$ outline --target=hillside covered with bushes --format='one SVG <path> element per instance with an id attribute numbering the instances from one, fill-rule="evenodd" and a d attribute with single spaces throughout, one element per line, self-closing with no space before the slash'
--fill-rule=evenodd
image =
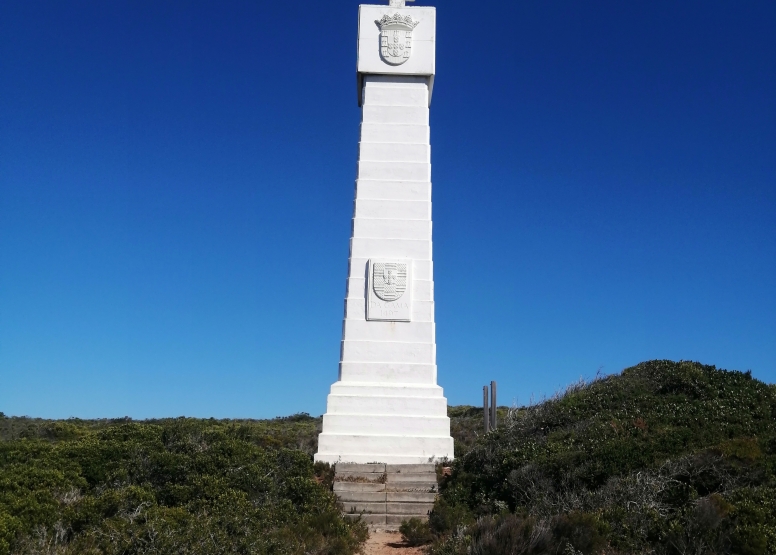
<path id="1" fill-rule="evenodd" d="M 319 420 L 303 415 L 269 421 L 229 421 L 178 419 L 138 422 L 123 420 L 79 421 L 53 421 L 0 417 L 0 554 L 28 555 L 151 554 L 310 554 L 349 555 L 356 552 L 368 534 L 363 524 L 345 522 L 332 492 L 317 482 L 311 458 Z"/>
<path id="2" fill-rule="evenodd" d="M 587 384 L 574 384 L 564 393 L 531 407 L 499 409 L 500 429 L 483 436 L 481 407 L 449 407 L 457 458 L 427 524 L 408 527 L 417 543 L 427 542 L 432 555 L 563 554 L 776 554 L 776 387 L 753 379 L 749 373 L 730 372 L 690 362 L 651 361 Z M 0 555 L 283 554 L 351 555 L 359 551 L 367 535 L 364 525 L 343 520 L 330 486 L 333 471 L 325 465 L 312 465 L 322 419 L 303 414 L 270 420 L 161 419 L 157 420 L 48 420 L 0 415 Z"/>
<path id="3" fill-rule="evenodd" d="M 512 411 L 499 429 L 477 439 L 470 450 L 454 462 L 452 474 L 441 486 L 442 493 L 431 516 L 430 527 L 437 540 L 431 549 L 434 554 L 634 553 L 701 554 L 776 554 L 776 387 L 753 379 L 750 373 L 730 372 L 691 362 L 650 361 L 591 383 L 572 386 L 563 394 L 535 406 Z"/>

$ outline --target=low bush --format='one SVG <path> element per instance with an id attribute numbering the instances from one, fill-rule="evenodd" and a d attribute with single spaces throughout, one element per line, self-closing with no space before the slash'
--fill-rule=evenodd
<path id="1" fill-rule="evenodd" d="M 547 518 L 509 514 L 481 517 L 463 533 L 463 528 L 459 528 L 457 532 L 447 536 L 434 547 L 433 552 L 454 555 L 503 555 L 507 554 L 534 555 L 554 553 L 582 554 L 586 555 L 599 552 L 606 544 L 607 525 L 597 516 L 580 512 L 574 512 L 569 514 Z"/>
<path id="2" fill-rule="evenodd" d="M 365 524 L 342 519 L 341 508 L 330 488 L 316 482 L 316 469 L 326 478 L 326 468 L 315 469 L 308 453 L 286 446 L 298 446 L 295 426 L 311 426 L 308 418 L 298 418 L 279 425 L 273 421 L 258 424 L 189 419 L 176 419 L 138 423 L 129 421 L 71 422 L 13 422 L 7 428 L 17 429 L 17 438 L 0 442 L 0 555 L 31 555 L 41 553 L 64 555 L 96 554 L 109 555 L 194 553 L 199 554 L 301 554 L 353 555 L 368 536 Z"/>
<path id="3" fill-rule="evenodd" d="M 723 553 L 776 554 L 776 388 L 752 378 L 750 373 L 723 370 L 690 362 L 652 361 L 627 369 L 621 374 L 572 385 L 567 391 L 535 406 L 515 410 L 501 419 L 500 429 L 474 439 L 471 449 L 454 461 L 451 475 L 442 481 L 440 498 L 430 516 L 431 528 L 438 535 L 432 553 L 492 552 L 527 553 L 568 549 L 584 553 Z"/>
<path id="4" fill-rule="evenodd" d="M 416 546 L 425 545 L 432 542 L 434 538 L 431 532 L 428 522 L 422 520 L 416 517 L 413 517 L 408 520 L 402 521 L 399 530 L 405 543 L 410 546 Z"/>

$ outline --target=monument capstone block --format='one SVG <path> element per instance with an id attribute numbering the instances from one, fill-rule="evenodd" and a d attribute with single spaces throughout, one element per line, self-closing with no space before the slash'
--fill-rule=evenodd
<path id="1" fill-rule="evenodd" d="M 315 459 L 319 461 L 353 463 L 420 464 L 454 456 L 445 396 L 437 383 L 432 243 L 429 111 L 435 68 L 436 11 L 434 7 L 406 7 L 403 0 L 390 0 L 390 5 L 361 5 L 359 9 L 357 81 L 362 117 L 338 381 L 331 386 Z"/>

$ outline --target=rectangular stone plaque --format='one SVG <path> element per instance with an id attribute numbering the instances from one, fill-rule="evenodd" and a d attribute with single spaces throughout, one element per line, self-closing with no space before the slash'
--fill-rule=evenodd
<path id="1" fill-rule="evenodd" d="M 412 260 L 404 259 L 370 259 L 368 265 L 366 311 L 366 319 L 372 321 L 410 321 L 412 310 Z"/>

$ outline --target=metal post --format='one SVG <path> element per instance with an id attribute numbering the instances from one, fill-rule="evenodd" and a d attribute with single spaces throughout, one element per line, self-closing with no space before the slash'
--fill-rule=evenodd
<path id="1" fill-rule="evenodd" d="M 483 387 L 483 405 L 484 427 L 484 432 L 488 433 L 490 429 L 489 422 L 489 402 L 488 395 L 489 397 L 488 389 L 487 385 Z"/>
<path id="2" fill-rule="evenodd" d="M 491 381 L 491 409 L 490 423 L 491 429 L 495 430 L 497 427 L 497 388 L 496 381 Z"/>

